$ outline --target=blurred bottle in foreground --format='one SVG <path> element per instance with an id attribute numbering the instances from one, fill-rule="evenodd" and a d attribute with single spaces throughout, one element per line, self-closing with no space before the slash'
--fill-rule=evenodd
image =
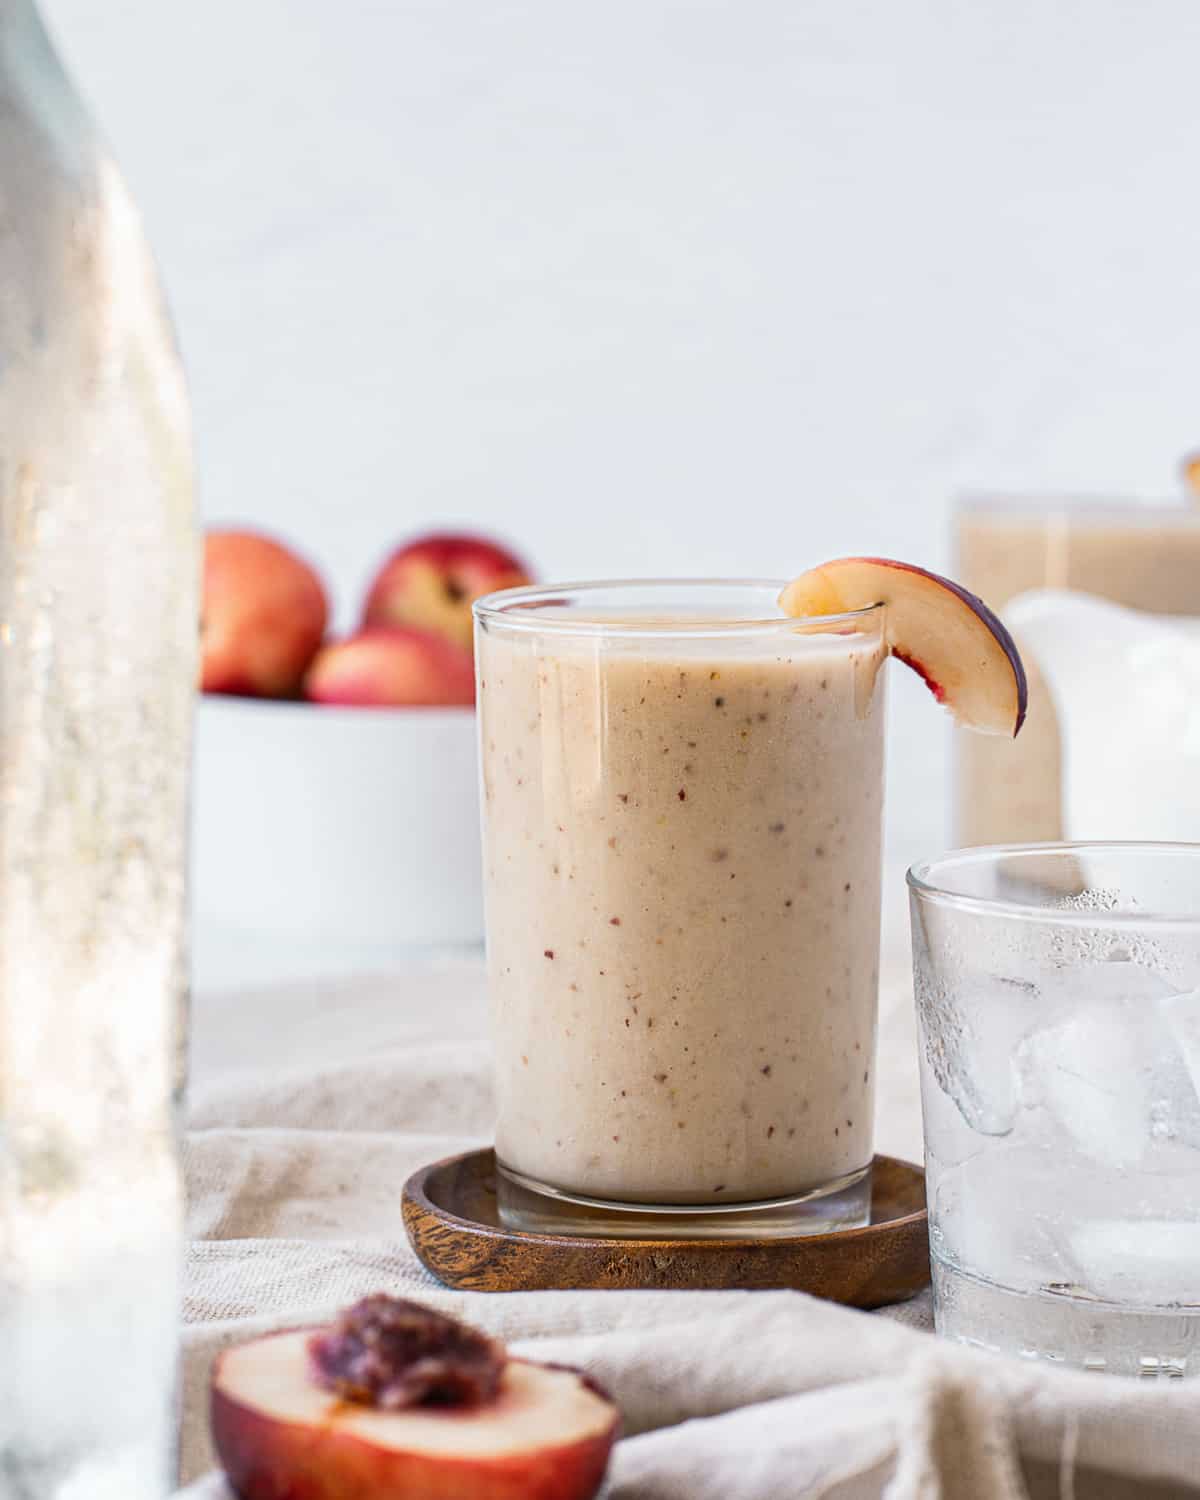
<path id="1" fill-rule="evenodd" d="M 171 1487 L 182 1206 L 175 1117 L 184 1070 L 185 926 L 185 817 L 197 630 L 197 574 L 188 407 L 180 366 L 136 210 L 46 38 L 32 0 L 0 0 L 0 896 L 0 1498 L 11 1500 L 160 1500 Z"/>

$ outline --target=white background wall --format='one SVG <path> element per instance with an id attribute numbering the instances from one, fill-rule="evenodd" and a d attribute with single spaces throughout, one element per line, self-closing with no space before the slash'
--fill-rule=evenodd
<path id="1" fill-rule="evenodd" d="M 1179 452 L 1200 441 L 1200 195 L 1200 4 L 1186 0 L 717 0 L 46 0 L 46 11 L 139 196 L 166 274 L 194 387 L 206 516 L 272 526 L 325 563 L 348 619 L 364 576 L 392 540 L 435 523 L 481 528 L 512 537 L 547 575 L 792 572 L 830 555 L 866 548 L 936 565 L 947 560 L 947 498 L 962 485 L 1170 492 Z M 920 688 L 894 676 L 892 848 L 903 855 L 943 843 L 948 737 Z"/>

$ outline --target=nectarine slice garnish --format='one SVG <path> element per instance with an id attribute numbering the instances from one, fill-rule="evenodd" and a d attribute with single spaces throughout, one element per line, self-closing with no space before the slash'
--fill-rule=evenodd
<path id="1" fill-rule="evenodd" d="M 1016 736 L 1024 721 L 1027 704 L 1027 676 L 1010 632 L 982 600 L 950 580 L 913 565 L 882 558 L 846 558 L 828 562 L 799 576 L 785 587 L 778 602 L 786 614 L 796 617 L 830 616 L 884 605 L 884 636 L 888 651 L 915 670 L 960 724 L 978 731 Z"/>

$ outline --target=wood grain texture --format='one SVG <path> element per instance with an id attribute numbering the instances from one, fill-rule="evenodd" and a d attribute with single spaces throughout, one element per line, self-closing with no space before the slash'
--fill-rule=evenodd
<path id="1" fill-rule="evenodd" d="M 417 1171 L 404 1186 L 402 1208 L 407 1235 L 421 1263 L 444 1284 L 460 1289 L 498 1292 L 543 1289 L 747 1289 L 792 1288 L 858 1308 L 872 1308 L 907 1299 L 927 1285 L 930 1279 L 923 1171 L 890 1157 L 876 1156 L 872 1184 L 872 1223 L 862 1229 L 764 1239 L 645 1239 L 534 1234 L 502 1225 L 498 1209 L 494 1152 L 481 1150 L 445 1159 Z"/>

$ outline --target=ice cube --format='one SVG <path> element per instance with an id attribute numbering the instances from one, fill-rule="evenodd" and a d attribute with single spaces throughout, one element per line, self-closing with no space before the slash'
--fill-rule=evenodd
<path id="1" fill-rule="evenodd" d="M 1200 1098 L 1200 989 L 1184 993 L 1173 993 L 1163 998 L 1159 1005 L 1164 1019 L 1180 1052 L 1196 1095 Z"/>
<path id="2" fill-rule="evenodd" d="M 1080 1283 L 1097 1298 L 1145 1307 L 1200 1306 L 1200 1220 L 1162 1219 L 1121 1220 L 1105 1219 L 1086 1221 L 1075 1226 L 1070 1235 L 1071 1254 L 1079 1268 Z"/>
<path id="3" fill-rule="evenodd" d="M 1041 1013 L 1036 986 L 1029 981 L 972 975 L 940 989 L 936 995 L 922 996 L 923 1032 L 926 1063 L 940 1087 L 953 1102 L 966 1123 L 975 1133 L 1002 1137 L 1013 1131 L 1019 1102 L 1015 1058 L 1020 1041 L 1034 1029 Z"/>
<path id="4" fill-rule="evenodd" d="M 1150 1138 L 1152 1096 L 1143 1030 L 1131 1014 L 1087 1008 L 1063 1023 L 1040 1030 L 1024 1042 L 1019 1063 L 1021 1103 L 1027 1108 L 1044 1108 L 1086 1158 L 1115 1167 L 1134 1166 L 1142 1157 Z"/>
<path id="5" fill-rule="evenodd" d="M 1046 977 L 1042 985 L 1043 1009 L 1059 1019 L 1036 1032 L 1023 1043 L 1018 1068 L 1022 1107 L 1046 1110 L 1086 1158 L 1111 1167 L 1127 1167 L 1140 1162 L 1152 1141 L 1200 1146 L 1200 1101 L 1177 1039 L 1165 1018 L 1175 1014 L 1184 1030 L 1190 1021 L 1186 1000 L 1159 972 L 1123 958 L 1115 961 L 1065 967 Z"/>
<path id="6" fill-rule="evenodd" d="M 1112 958 L 1107 961 L 1091 963 L 1071 963 L 1048 973 L 1039 981 L 1044 1005 L 1053 1011 L 1075 1011 L 1113 1005 L 1149 1006 L 1175 995 L 1177 991 L 1162 975 L 1145 965 L 1126 958 Z"/>
<path id="7" fill-rule="evenodd" d="M 1152 1106 L 1152 1134 L 1156 1141 L 1173 1142 L 1200 1150 L 1200 991 L 1167 996 L 1159 1003 L 1152 1080 L 1154 1098 Z"/>
<path id="8" fill-rule="evenodd" d="M 1031 1291 L 1048 1284 L 1072 1283 L 1079 1275 L 1069 1250 L 1065 1221 L 1072 1219 L 1059 1165 L 1050 1154 L 1036 1147 L 1007 1144 L 990 1147 L 960 1165 L 934 1174 L 930 1240 L 936 1253 L 984 1279 L 1019 1291 Z"/>

